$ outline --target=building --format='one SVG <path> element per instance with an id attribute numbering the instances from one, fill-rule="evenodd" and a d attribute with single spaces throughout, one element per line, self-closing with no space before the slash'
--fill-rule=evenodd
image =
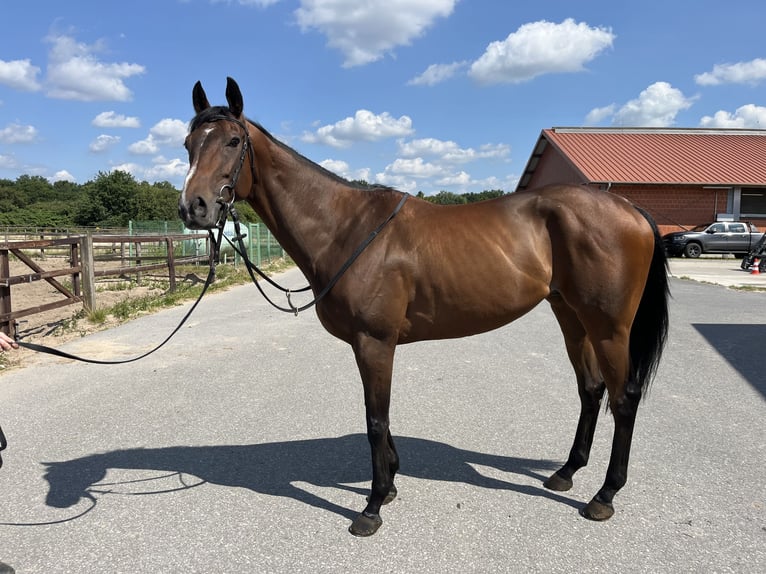
<path id="1" fill-rule="evenodd" d="M 766 227 L 766 130 L 646 128 L 551 128 L 542 131 L 517 186 L 518 191 L 553 183 L 566 183 L 600 188 L 622 196 L 647 210 L 655 219 L 662 234 L 725 218 L 748 221 L 758 225 L 761 230 Z"/>

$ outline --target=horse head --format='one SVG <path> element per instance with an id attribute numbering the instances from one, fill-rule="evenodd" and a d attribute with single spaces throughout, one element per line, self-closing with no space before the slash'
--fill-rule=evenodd
<path id="1" fill-rule="evenodd" d="M 179 215 L 189 229 L 210 229 L 218 224 L 224 207 L 229 206 L 237 199 L 243 199 L 249 196 L 251 187 L 255 179 L 254 154 L 248 128 L 248 122 L 243 114 L 243 98 L 238 85 L 232 78 L 228 78 L 226 92 L 227 106 L 211 106 L 200 82 L 195 83 L 192 94 L 193 105 L 196 115 L 190 123 L 189 133 L 184 144 L 188 154 L 190 166 L 179 201 Z"/>

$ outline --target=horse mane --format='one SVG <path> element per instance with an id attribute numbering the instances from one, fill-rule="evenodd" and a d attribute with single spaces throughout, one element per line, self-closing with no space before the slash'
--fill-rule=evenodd
<path id="1" fill-rule="evenodd" d="M 297 160 L 322 175 L 345 186 L 364 191 L 373 192 L 390 192 L 395 190 L 391 187 L 378 184 L 367 184 L 360 182 L 352 182 L 340 176 L 309 159 L 275 137 L 265 128 L 260 124 L 245 117 L 248 124 L 256 128 L 273 143 L 290 154 Z M 236 119 L 227 106 L 212 106 L 197 114 L 189 123 L 189 132 L 193 131 L 203 124 L 224 116 Z"/>

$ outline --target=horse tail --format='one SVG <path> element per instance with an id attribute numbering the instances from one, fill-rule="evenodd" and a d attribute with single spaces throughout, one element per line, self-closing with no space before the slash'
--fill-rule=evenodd
<path id="1" fill-rule="evenodd" d="M 629 350 L 631 366 L 631 380 L 640 387 L 642 396 L 646 396 L 651 382 L 655 375 L 666 343 L 669 325 L 668 302 L 670 294 L 668 274 L 668 263 L 660 233 L 654 220 L 645 210 L 637 208 L 651 226 L 654 236 L 654 250 L 644 291 L 630 332 Z"/>

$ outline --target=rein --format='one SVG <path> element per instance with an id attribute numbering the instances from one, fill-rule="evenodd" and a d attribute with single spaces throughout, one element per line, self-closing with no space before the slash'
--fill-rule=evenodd
<path id="1" fill-rule="evenodd" d="M 310 284 L 300 289 L 289 289 L 280 285 L 267 276 L 264 272 L 249 260 L 243 240 L 245 235 L 241 233 L 239 220 L 236 211 L 233 207 L 229 207 L 235 227 L 237 246 L 227 237 L 227 241 L 242 258 L 253 282 L 266 301 L 276 309 L 284 312 L 293 313 L 296 317 L 301 312 L 306 310 L 319 303 L 332 289 L 356 260 L 384 228 L 399 212 L 410 195 L 405 193 L 395 208 L 383 222 L 378 225 L 356 249 L 331 279 L 313 300 L 297 308 L 291 301 L 291 294 L 311 290 Z M 275 303 L 264 291 L 254 274 L 259 276 L 286 295 L 288 307 L 283 307 Z"/>
<path id="2" fill-rule="evenodd" d="M 310 302 L 300 307 L 296 307 L 291 300 L 292 293 L 306 292 L 311 289 L 310 284 L 302 288 L 293 290 L 283 287 L 270 278 L 254 264 L 249 260 L 243 239 L 247 236 L 241 232 L 239 218 L 233 204 L 236 198 L 235 189 L 246 155 L 248 155 L 253 183 L 257 180 L 254 165 L 254 152 L 247 127 L 241 120 L 225 115 L 217 115 L 207 120 L 211 122 L 220 121 L 229 121 L 239 126 L 244 132 L 244 139 L 238 165 L 232 173 L 231 182 L 222 186 L 216 202 L 221 205 L 221 213 L 219 214 L 218 227 L 222 229 L 230 213 L 234 224 L 236 245 L 226 236 L 227 241 L 235 251 L 242 257 L 252 281 L 266 301 L 276 309 L 283 312 L 292 313 L 296 316 L 301 312 L 310 308 L 318 303 L 327 295 L 348 269 L 390 221 L 397 215 L 409 196 L 406 192 L 393 211 L 357 248 L 317 296 Z M 265 292 L 255 276 L 256 274 L 286 295 L 288 307 L 283 307 L 275 303 Z M 220 250 L 223 233 L 218 236 L 215 257 L 217 261 Z M 230 194 L 230 199 L 224 199 L 224 193 L 226 189 Z"/>

